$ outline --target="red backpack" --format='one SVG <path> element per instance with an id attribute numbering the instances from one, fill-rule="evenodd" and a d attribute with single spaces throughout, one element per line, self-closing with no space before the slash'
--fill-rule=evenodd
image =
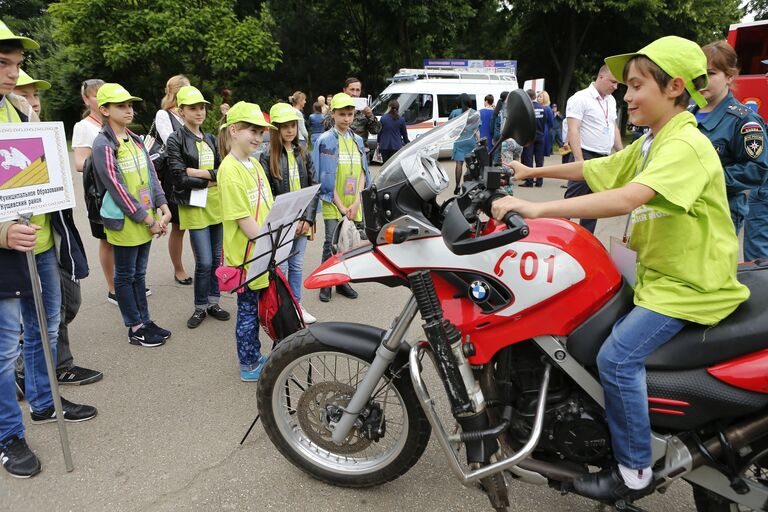
<path id="1" fill-rule="evenodd" d="M 266 332 L 276 344 L 287 336 L 306 327 L 298 304 L 285 277 L 278 267 L 269 272 L 269 286 L 260 291 L 258 309 L 259 321 Z"/>

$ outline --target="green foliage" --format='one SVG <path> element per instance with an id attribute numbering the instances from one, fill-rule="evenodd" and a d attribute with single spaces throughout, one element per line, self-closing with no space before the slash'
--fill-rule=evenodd
<path id="1" fill-rule="evenodd" d="M 768 20 L 768 0 L 752 0 L 747 2 L 746 9 L 748 13 L 753 15 L 755 20 Z"/>
<path id="2" fill-rule="evenodd" d="M 171 76 L 182 72 L 210 98 L 235 79 L 235 86 L 246 82 L 248 74 L 274 69 L 281 59 L 281 52 L 271 33 L 275 23 L 268 9 L 263 8 L 249 16 L 238 17 L 234 12 L 235 0 L 171 0 L 116 2 L 109 0 L 63 0 L 49 5 L 47 22 L 35 36 L 46 38 L 43 59 L 36 59 L 35 65 L 42 75 L 54 83 L 54 90 L 45 98 L 49 109 L 70 121 L 80 106 L 79 85 L 84 79 L 98 77 L 108 81 L 119 82 L 134 94 L 146 99 L 138 119 L 148 125 L 163 95 L 164 83 Z"/>

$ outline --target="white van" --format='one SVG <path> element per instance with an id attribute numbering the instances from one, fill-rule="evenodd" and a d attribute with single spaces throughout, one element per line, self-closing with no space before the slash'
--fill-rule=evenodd
<path id="1" fill-rule="evenodd" d="M 459 106 L 459 98 L 462 93 L 468 94 L 476 110 L 483 107 L 484 96 L 491 94 L 496 102 L 503 91 L 511 91 L 518 88 L 517 77 L 507 69 L 484 69 L 474 70 L 470 68 L 444 69 L 402 69 L 391 79 L 392 83 L 373 101 L 371 107 L 375 115 L 380 118 L 387 110 L 387 103 L 393 99 L 398 101 L 400 106 L 399 112 L 405 119 L 410 140 L 414 140 L 431 129 L 446 122 L 452 110 Z M 369 147 L 376 147 L 376 135 L 371 135 L 368 141 Z M 441 156 L 450 156 L 451 147 L 441 148 Z"/>

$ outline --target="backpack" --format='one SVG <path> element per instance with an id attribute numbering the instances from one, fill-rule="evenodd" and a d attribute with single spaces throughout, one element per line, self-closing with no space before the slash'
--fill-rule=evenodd
<path id="1" fill-rule="evenodd" d="M 259 321 L 266 332 L 276 344 L 289 335 L 306 327 L 300 309 L 284 275 L 279 268 L 269 270 L 269 286 L 260 291 L 258 309 Z"/>
<path id="2" fill-rule="evenodd" d="M 86 207 L 88 219 L 95 224 L 102 224 L 102 220 L 100 212 L 102 205 L 105 189 L 99 180 L 93 165 L 92 157 L 88 157 L 84 163 L 82 172 L 83 176 L 84 199 Z"/>
<path id="3" fill-rule="evenodd" d="M 168 165 L 166 147 L 156 130 L 155 123 L 153 122 L 147 135 L 141 138 L 148 152 L 163 190 L 167 198 L 171 198 L 173 190 L 173 178 Z M 173 131 L 177 130 L 182 126 L 175 117 L 174 115 L 166 111 L 171 123 Z"/>

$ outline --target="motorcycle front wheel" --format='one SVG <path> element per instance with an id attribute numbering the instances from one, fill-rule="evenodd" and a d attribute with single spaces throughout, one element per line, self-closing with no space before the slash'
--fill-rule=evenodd
<path id="1" fill-rule="evenodd" d="M 340 446 L 333 443 L 328 425 L 348 403 L 370 366 L 370 362 L 350 352 L 323 344 L 306 329 L 284 339 L 273 351 L 265 365 L 258 387 L 258 408 L 267 435 L 284 457 L 311 476 L 327 483 L 347 487 L 370 487 L 393 480 L 405 473 L 417 462 L 427 446 L 431 431 L 428 421 L 419 405 L 406 371 L 391 380 L 385 375 L 376 386 L 373 396 L 350 433 Z"/>

